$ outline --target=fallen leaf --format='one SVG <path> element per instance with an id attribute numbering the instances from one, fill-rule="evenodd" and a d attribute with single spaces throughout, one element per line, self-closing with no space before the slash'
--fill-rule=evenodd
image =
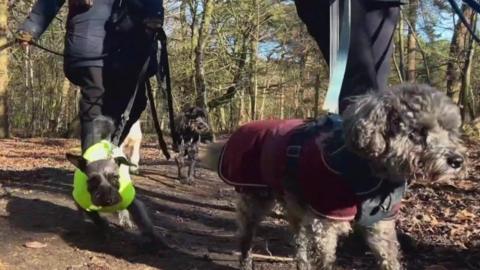
<path id="1" fill-rule="evenodd" d="M 27 242 L 23 245 L 28 248 L 39 249 L 47 247 L 47 244 L 46 243 L 42 243 L 37 241 L 30 241 L 32 242 Z"/>
<path id="2" fill-rule="evenodd" d="M 455 215 L 455 219 L 457 219 L 461 221 L 471 220 L 471 219 L 475 218 L 475 215 L 472 213 L 464 209 Z"/>

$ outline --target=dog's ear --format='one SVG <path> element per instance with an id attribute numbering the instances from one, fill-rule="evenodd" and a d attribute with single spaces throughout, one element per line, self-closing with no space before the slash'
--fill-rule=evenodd
<path id="1" fill-rule="evenodd" d="M 122 156 L 117 156 L 119 157 L 115 157 L 114 159 L 117 165 L 123 165 L 121 164 L 128 166 L 135 166 L 136 168 L 136 165 L 130 162 L 126 157 Z"/>
<path id="2" fill-rule="evenodd" d="M 345 140 L 347 147 L 362 156 L 369 158 L 377 158 L 385 152 L 387 145 L 386 141 L 387 119 L 392 106 L 392 96 L 385 92 L 379 93 L 371 92 L 366 94 L 355 97 L 351 99 L 352 103 L 350 104 L 342 115 L 344 120 L 343 125 L 345 133 Z"/>
<path id="3" fill-rule="evenodd" d="M 82 171 L 85 171 L 87 165 L 87 161 L 84 157 L 80 155 L 76 155 L 68 153 L 66 153 L 66 157 L 74 166 Z"/>

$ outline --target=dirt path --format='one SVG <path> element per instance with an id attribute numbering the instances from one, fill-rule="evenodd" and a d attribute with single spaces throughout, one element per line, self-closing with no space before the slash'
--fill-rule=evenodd
<path id="1" fill-rule="evenodd" d="M 134 179 L 139 195 L 151 211 L 157 232 L 163 235 L 170 248 L 154 254 L 143 254 L 137 247 L 135 231 L 127 232 L 118 228 L 116 217 L 111 217 L 113 232 L 108 240 L 100 239 L 92 224 L 83 220 L 75 209 L 69 194 L 71 190 L 72 168 L 64 159 L 64 153 L 76 143 L 71 140 L 55 140 L 33 139 L 29 140 L 1 140 L 0 146 L 0 269 L 72 269 L 106 270 L 115 269 L 160 269 L 164 270 L 201 269 L 238 269 L 236 250 L 234 211 L 234 190 L 218 179 L 215 173 L 202 169 L 198 169 L 198 179 L 194 186 L 184 186 L 175 181 L 176 171 L 174 163 L 161 160 L 154 144 L 147 143 L 143 149 L 143 175 Z M 399 222 L 405 263 L 409 269 L 480 269 L 480 204 L 479 177 L 475 173 L 469 179 L 456 183 L 456 187 L 450 186 L 414 186 L 404 205 Z M 291 256 L 293 249 L 287 227 L 283 220 L 271 216 L 263 225 L 255 242 L 255 253 Z M 339 262 L 347 269 L 373 269 L 374 259 L 365 247 L 359 243 L 357 235 L 344 242 L 339 250 Z M 256 262 L 256 269 L 296 269 L 291 263 Z M 471 153 L 474 170 L 478 170 L 479 146 L 473 145 Z M 25 247 L 32 241 L 39 242 L 40 246 L 36 248 Z"/>

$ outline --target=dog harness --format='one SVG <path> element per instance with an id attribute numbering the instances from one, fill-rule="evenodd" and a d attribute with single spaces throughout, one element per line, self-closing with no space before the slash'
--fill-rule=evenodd
<path id="1" fill-rule="evenodd" d="M 234 132 L 224 147 L 220 159 L 218 171 L 221 178 L 226 183 L 234 186 L 238 192 L 268 192 L 272 190 L 286 196 L 294 196 L 298 198 L 318 216 L 334 220 L 356 220 L 360 225 L 368 226 L 377 221 L 394 217 L 398 210 L 406 188 L 405 184 L 395 184 L 373 176 L 367 160 L 361 158 L 347 150 L 344 146 L 341 118 L 335 114 L 315 121 L 291 120 L 280 120 L 258 121 L 243 126 Z"/>
<path id="2" fill-rule="evenodd" d="M 113 212 L 125 209 L 132 203 L 135 197 L 135 191 L 129 172 L 129 167 L 122 164 L 119 169 L 119 192 L 121 196 L 121 202 L 114 206 L 104 207 L 94 205 L 91 200 L 91 196 L 87 188 L 87 175 L 77 168 L 74 173 L 74 188 L 72 194 L 74 199 L 78 205 L 87 211 Z M 116 153 L 118 149 L 110 142 L 106 140 L 102 140 L 88 148 L 85 152 L 83 156 L 88 162 L 91 162 L 111 158 L 120 154 Z"/>

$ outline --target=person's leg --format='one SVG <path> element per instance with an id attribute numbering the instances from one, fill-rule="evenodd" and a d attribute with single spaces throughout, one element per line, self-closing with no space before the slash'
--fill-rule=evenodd
<path id="1" fill-rule="evenodd" d="M 116 128 L 120 124 L 121 118 L 134 92 L 137 82 L 137 75 L 133 71 L 131 76 L 118 76 L 118 74 L 110 74 L 107 70 L 104 77 L 105 79 L 105 85 L 106 91 L 102 111 L 104 115 L 111 117 L 114 120 Z M 146 107 L 147 101 L 145 90 L 145 85 L 141 84 L 137 92 L 133 107 L 130 112 L 129 118 L 120 137 L 119 146 L 128 134 L 131 127 L 140 117 Z"/>
<path id="2" fill-rule="evenodd" d="M 81 92 L 81 97 L 79 103 L 79 116 L 81 127 L 81 143 L 82 153 L 92 145 L 101 140 L 100 134 L 95 134 L 93 124 L 93 120 L 98 116 L 102 115 L 103 97 L 105 91 L 103 86 L 102 69 L 101 67 L 79 67 L 65 70 L 66 75 L 72 83 L 80 86 Z"/>
<path id="3" fill-rule="evenodd" d="M 315 40 L 319 47 L 327 63 L 329 62 L 329 5 L 329 1 L 296 0 L 295 1 L 298 15 L 305 24 L 309 32 Z"/>
<path id="4" fill-rule="evenodd" d="M 390 58 L 392 51 L 392 39 L 399 13 L 399 3 L 374 3 L 370 0 L 351 0 L 351 6 L 352 10 L 351 14 L 351 43 L 346 71 L 340 95 L 340 113 L 345 109 L 348 104 L 348 98 L 357 95 L 362 94 L 370 90 L 374 91 L 385 88 L 388 77 L 390 66 Z M 327 63 L 329 62 L 329 27 L 330 23 L 329 14 L 329 1 L 295 0 L 297 11 L 299 16 L 306 25 L 310 34 L 314 37 Z"/>
<path id="5" fill-rule="evenodd" d="M 390 69 L 390 59 L 392 52 L 393 35 L 399 15 L 399 4 L 372 3 L 372 1 L 362 0 L 352 0 L 352 14 L 351 43 L 345 76 L 340 95 L 340 103 L 339 110 L 341 114 L 348 105 L 350 97 L 366 93 L 368 91 L 380 91 L 386 89 L 388 76 Z"/>

